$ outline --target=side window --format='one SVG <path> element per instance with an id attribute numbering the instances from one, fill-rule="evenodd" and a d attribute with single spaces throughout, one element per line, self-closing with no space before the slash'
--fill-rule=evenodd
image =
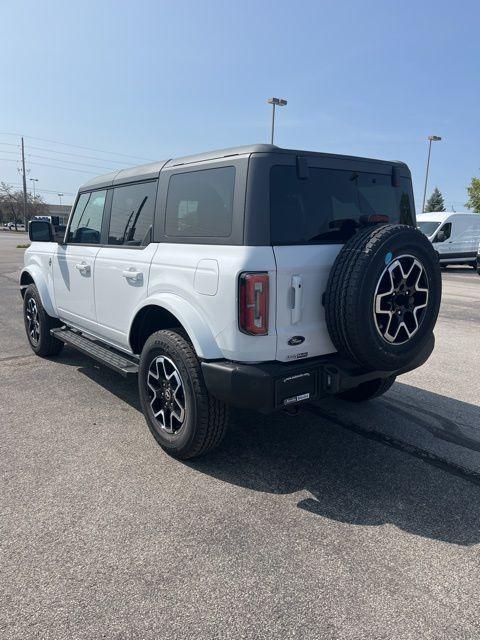
<path id="1" fill-rule="evenodd" d="M 140 183 L 115 188 L 113 194 L 108 243 L 115 245 L 140 246 L 148 244 L 153 221 L 157 181 L 152 182 Z"/>
<path id="2" fill-rule="evenodd" d="M 210 169 L 175 174 L 170 177 L 167 197 L 166 220 L 166 232 L 167 236 L 192 237 L 227 237 L 231 235 L 232 229 L 232 219 L 235 178 L 235 167 L 230 167 Z"/>
<path id="3" fill-rule="evenodd" d="M 452 223 L 446 223 L 439 229 L 434 239 L 433 240 L 434 243 L 443 242 L 449 238 L 450 238 L 451 234 L 452 227 Z"/>
<path id="4" fill-rule="evenodd" d="M 67 236 L 66 243 L 96 244 L 100 244 L 102 222 L 106 196 L 106 190 L 87 193 L 82 193 L 79 198 L 72 216 Z"/>

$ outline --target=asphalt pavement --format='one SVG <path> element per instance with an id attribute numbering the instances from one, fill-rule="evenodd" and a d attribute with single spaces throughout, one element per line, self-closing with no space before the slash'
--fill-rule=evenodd
<path id="1" fill-rule="evenodd" d="M 197 461 L 183 463 L 169 458 L 155 443 L 140 412 L 135 380 L 126 380 L 69 348 L 50 361 L 33 356 L 25 339 L 17 279 L 24 252 L 15 245 L 25 241 L 23 234 L 0 233 L 0 637 L 10 640 L 47 639 L 203 639 L 276 638 L 349 639 L 478 639 L 480 635 L 480 396 L 478 383 L 480 330 L 480 277 L 471 269 L 453 268 L 443 275 L 444 294 L 434 354 L 423 367 L 402 377 L 384 397 L 360 406 L 334 400 L 311 406 L 294 419 L 283 414 L 267 417 L 247 412 L 235 412 L 232 427 L 220 449 Z"/>

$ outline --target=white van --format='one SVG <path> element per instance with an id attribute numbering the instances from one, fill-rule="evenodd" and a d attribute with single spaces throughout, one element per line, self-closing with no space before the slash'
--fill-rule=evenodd
<path id="1" fill-rule="evenodd" d="M 417 226 L 429 239 L 433 243 L 440 256 L 440 262 L 443 267 L 449 264 L 466 264 L 476 268 L 477 253 L 480 241 L 480 213 L 434 212 L 417 214 Z"/>

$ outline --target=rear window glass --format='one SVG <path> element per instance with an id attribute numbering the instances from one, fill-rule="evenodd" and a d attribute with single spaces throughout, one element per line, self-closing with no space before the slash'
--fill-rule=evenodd
<path id="1" fill-rule="evenodd" d="M 224 167 L 176 174 L 172 175 L 169 181 L 166 216 L 166 232 L 168 236 L 199 237 L 227 237 L 231 235 L 235 172 L 235 167 Z"/>
<path id="2" fill-rule="evenodd" d="M 270 183 L 271 234 L 271 244 L 344 243 L 361 227 L 375 219 L 370 216 L 387 216 L 390 223 L 414 224 L 413 201 L 411 183 L 410 179 L 400 178 L 400 187 L 393 187 L 391 175 L 341 170 L 310 168 L 308 178 L 299 180 L 295 166 L 278 165 L 271 168 Z"/>

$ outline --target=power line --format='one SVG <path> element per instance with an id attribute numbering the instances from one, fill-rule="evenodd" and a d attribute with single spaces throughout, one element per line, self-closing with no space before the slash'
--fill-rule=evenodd
<path id="1" fill-rule="evenodd" d="M 74 153 L 70 152 L 65 152 L 59 151 L 49 148 L 40 147 L 29 145 L 27 149 L 31 149 L 45 151 L 56 154 L 77 157 L 81 158 L 88 159 L 98 160 L 104 162 L 109 162 L 129 165 L 131 162 L 126 161 L 122 160 L 103 158 L 81 154 Z M 12 143 L 7 143 L 0 140 L 0 145 L 4 145 L 14 147 L 20 149 L 19 145 Z M 15 153 L 15 151 L 3 150 L 3 153 Z"/>
<path id="2" fill-rule="evenodd" d="M 113 172 L 116 168 L 102 166 L 93 164 L 87 163 L 78 162 L 74 161 L 46 156 L 34 154 L 27 154 L 27 157 L 30 157 L 51 160 L 63 163 L 90 167 L 108 170 Z"/>
<path id="3" fill-rule="evenodd" d="M 72 171 L 81 173 L 86 174 L 94 175 L 98 175 L 98 173 L 94 172 L 76 169 L 68 167 L 57 166 L 44 163 L 34 162 L 29 162 L 30 165 L 39 166 L 43 166 L 56 169 Z M 0 161 L 9 162 L 21 162 L 18 160 L 7 158 L 0 158 Z"/>
<path id="4" fill-rule="evenodd" d="M 102 165 L 98 165 L 89 163 L 78 162 L 67 159 L 57 158 L 53 158 L 53 157 L 27 153 L 26 156 L 30 158 L 31 157 L 52 160 L 58 162 L 75 165 L 86 166 L 105 170 L 110 171 L 117 169 L 117 167 L 113 168 Z M 18 153 L 15 151 L 3 150 L 0 152 L 4 153 L 16 155 Z"/>
<path id="5" fill-rule="evenodd" d="M 128 161 L 112 159 L 102 158 L 81 154 L 76 154 L 74 153 L 57 151 L 53 149 L 46 148 L 29 145 L 28 149 L 32 149 L 36 150 L 45 151 L 52 153 L 77 157 L 81 158 L 88 159 L 98 160 L 104 162 L 116 162 L 122 164 L 130 164 Z"/>
<path id="6" fill-rule="evenodd" d="M 29 139 L 36 140 L 69 147 L 82 149 L 96 152 L 103 153 L 115 156 L 116 155 L 127 158 L 130 158 L 140 160 L 146 160 L 147 162 L 151 162 L 155 161 L 149 158 L 148 158 L 131 155 L 112 151 L 108 151 L 84 146 L 71 144 L 53 140 L 32 136 L 25 135 L 24 137 Z M 21 134 L 9 132 L 1 131 L 0 132 L 1 135 L 5 135 L 21 137 Z"/>
<path id="7" fill-rule="evenodd" d="M 42 192 L 51 194 L 58 195 L 58 194 L 60 190 L 58 189 L 46 189 L 38 188 L 37 186 L 36 191 L 38 192 Z M 76 194 L 75 193 L 63 191 L 63 194 L 67 196 L 73 196 Z M 17 186 L 22 186 L 21 183 L 8 183 L 9 185 L 14 187 Z"/>

